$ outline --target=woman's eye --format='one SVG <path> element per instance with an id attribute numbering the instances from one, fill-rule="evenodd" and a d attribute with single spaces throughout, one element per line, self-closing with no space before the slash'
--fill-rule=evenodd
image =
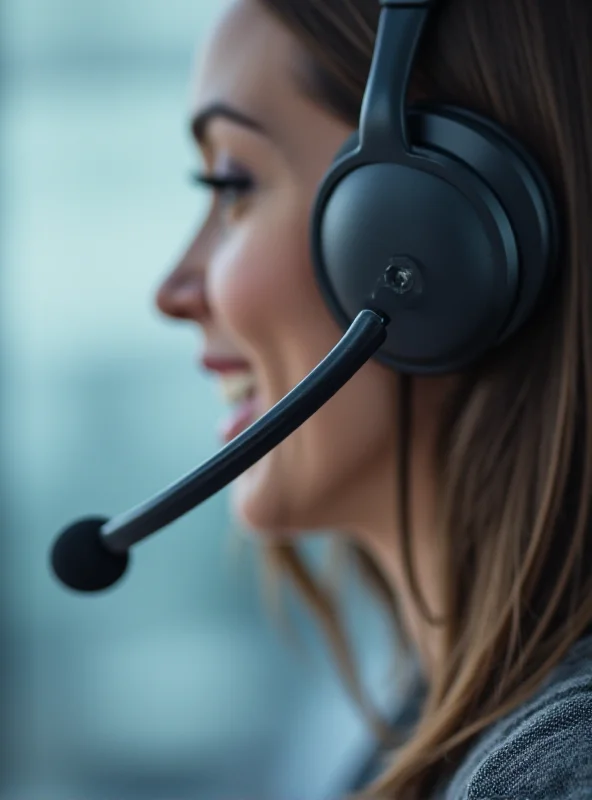
<path id="1" fill-rule="evenodd" d="M 213 191 L 223 209 L 235 208 L 254 188 L 254 183 L 252 179 L 246 176 L 221 175 L 197 173 L 192 176 L 193 182 L 201 186 L 204 186 Z"/>

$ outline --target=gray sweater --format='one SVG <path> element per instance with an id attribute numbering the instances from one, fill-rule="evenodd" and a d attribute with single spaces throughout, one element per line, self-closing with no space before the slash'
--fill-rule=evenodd
<path id="1" fill-rule="evenodd" d="M 488 728 L 480 735 L 447 785 L 434 796 L 433 800 L 592 800 L 592 635 L 587 635 L 574 645 L 560 664 L 553 670 L 533 697 L 524 704 Z"/>

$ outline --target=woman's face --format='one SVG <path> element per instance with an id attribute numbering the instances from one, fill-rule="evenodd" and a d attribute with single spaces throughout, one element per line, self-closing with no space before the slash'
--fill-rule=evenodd
<path id="1" fill-rule="evenodd" d="M 195 76 L 191 110 L 196 136 L 208 176 L 240 182 L 237 186 L 215 191 L 207 218 L 177 266 L 162 283 L 156 300 L 163 313 L 195 323 L 203 331 L 203 363 L 239 400 L 226 425 L 225 439 L 231 438 L 276 403 L 317 365 L 339 340 L 341 332 L 324 303 L 314 277 L 309 248 L 309 218 L 318 185 L 351 128 L 305 97 L 293 77 L 303 57 L 293 36 L 254 0 L 238 0 L 223 17 L 211 40 Z M 393 514 L 395 378 L 388 370 L 373 362 L 367 364 L 336 396 L 289 438 L 240 477 L 233 486 L 233 506 L 242 523 L 259 532 L 290 532 L 311 529 L 384 527 L 386 517 Z"/>

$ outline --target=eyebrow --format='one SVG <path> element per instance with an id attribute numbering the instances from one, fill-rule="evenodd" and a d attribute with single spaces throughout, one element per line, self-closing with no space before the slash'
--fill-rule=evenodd
<path id="1" fill-rule="evenodd" d="M 190 125 L 191 133 L 198 144 L 202 144 L 206 141 L 207 135 L 207 128 L 214 119 L 219 118 L 223 118 L 269 137 L 269 135 L 261 123 L 229 105 L 222 103 L 212 103 L 196 114 L 192 119 Z"/>

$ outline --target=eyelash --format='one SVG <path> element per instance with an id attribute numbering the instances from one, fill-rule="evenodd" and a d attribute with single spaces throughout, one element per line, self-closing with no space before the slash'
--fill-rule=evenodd
<path id="1" fill-rule="evenodd" d="M 234 194 L 241 198 L 254 189 L 254 183 L 252 179 L 248 177 L 218 176 L 214 174 L 200 173 L 196 173 L 191 175 L 192 183 L 210 188 L 213 192 L 222 197 Z"/>

